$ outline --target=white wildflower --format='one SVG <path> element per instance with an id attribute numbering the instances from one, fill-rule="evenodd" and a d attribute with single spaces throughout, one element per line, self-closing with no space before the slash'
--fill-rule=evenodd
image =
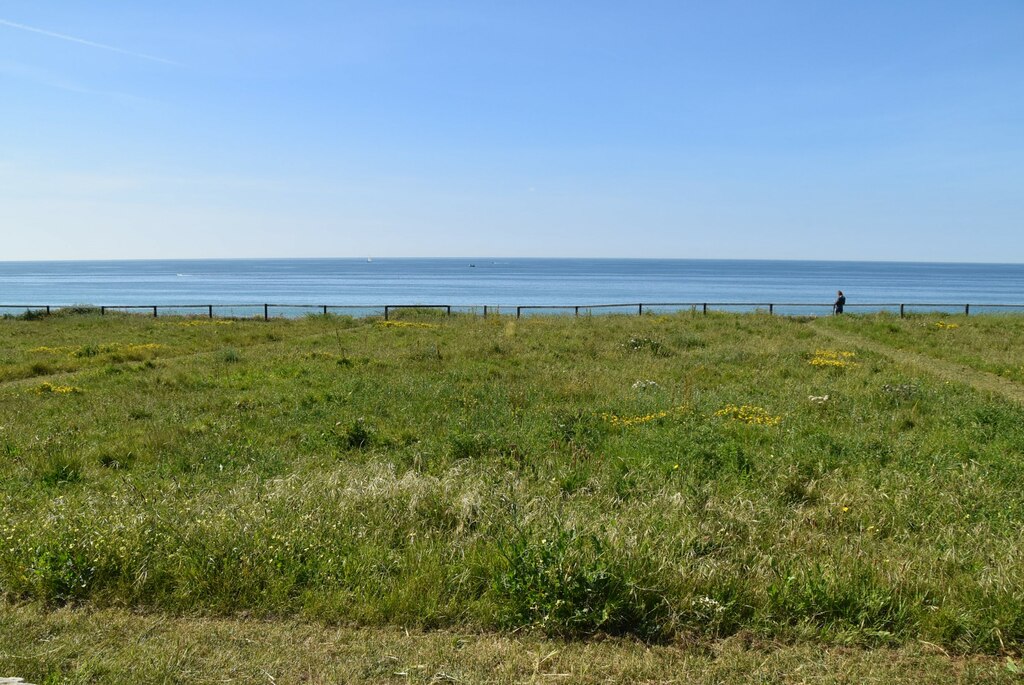
<path id="1" fill-rule="evenodd" d="M 726 608 L 718 601 L 710 597 L 703 596 L 692 599 L 692 605 L 697 609 L 707 613 L 722 613 Z"/>

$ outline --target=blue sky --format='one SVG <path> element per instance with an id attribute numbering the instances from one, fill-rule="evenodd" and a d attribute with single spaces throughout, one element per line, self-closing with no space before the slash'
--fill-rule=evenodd
<path id="1" fill-rule="evenodd" d="M 1024 249 L 1024 4 L 1018 0 L 967 2 L 574 2 L 430 2 L 203 2 L 0 2 L 0 260 L 309 256 L 538 256 L 840 259 L 1023 262 Z"/>

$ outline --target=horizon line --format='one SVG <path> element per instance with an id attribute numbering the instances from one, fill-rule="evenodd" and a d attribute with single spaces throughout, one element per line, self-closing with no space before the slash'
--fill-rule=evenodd
<path id="1" fill-rule="evenodd" d="M 540 257 L 514 256 L 385 256 L 377 257 L 367 256 L 338 256 L 324 257 L 314 256 L 292 257 L 119 257 L 115 258 L 11 259 L 0 259 L 0 264 L 53 263 L 163 262 L 257 261 L 396 261 L 429 260 L 500 261 L 507 260 L 524 261 L 528 260 L 545 261 L 670 261 L 767 262 L 818 262 L 838 264 L 851 263 L 965 265 L 1002 266 L 1024 266 L 1023 262 L 932 260 L 884 259 L 826 259 L 804 258 L 746 258 L 724 257 L 608 257 L 562 256 Z"/>

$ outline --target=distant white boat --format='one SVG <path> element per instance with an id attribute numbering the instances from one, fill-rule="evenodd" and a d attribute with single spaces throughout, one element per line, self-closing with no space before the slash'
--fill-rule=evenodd
<path id="1" fill-rule="evenodd" d="M 367 262 L 371 262 L 373 261 L 372 258 L 367 258 Z"/>

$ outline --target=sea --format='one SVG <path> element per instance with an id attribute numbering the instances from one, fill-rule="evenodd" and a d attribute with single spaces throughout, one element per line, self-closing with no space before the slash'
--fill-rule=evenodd
<path id="1" fill-rule="evenodd" d="M 415 305 L 451 307 L 454 311 L 483 309 L 523 313 L 632 312 L 642 303 L 646 312 L 700 308 L 735 311 L 770 310 L 775 313 L 820 315 L 830 313 L 837 289 L 845 292 L 848 311 L 924 309 L 962 313 L 968 304 L 971 312 L 1024 311 L 1024 264 L 919 263 L 905 262 L 652 259 L 317 258 L 313 259 L 235 259 L 0 262 L 0 314 L 15 314 L 27 309 L 79 305 L 158 308 L 160 314 L 203 314 L 213 308 L 218 315 L 253 315 L 296 316 L 324 311 L 362 315 L 380 312 L 384 306 Z"/>

